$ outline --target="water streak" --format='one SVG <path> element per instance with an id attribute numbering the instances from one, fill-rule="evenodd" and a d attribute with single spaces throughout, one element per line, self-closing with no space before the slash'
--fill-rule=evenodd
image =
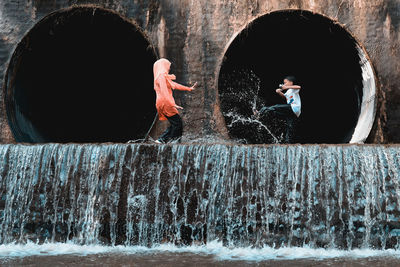
<path id="1" fill-rule="evenodd" d="M 215 144 L 193 145 L 165 145 L 123 144 L 103 145 L 47 144 L 43 145 L 0 145 L 0 244 L 24 243 L 30 240 L 42 242 L 69 242 L 82 245 L 128 245 L 151 246 L 168 243 L 178 245 L 200 245 L 218 241 L 228 248 L 249 247 L 300 247 L 342 249 L 370 248 L 377 249 L 397 248 L 400 234 L 400 186 L 399 182 L 400 146 L 319 145 L 299 146 L 295 145 L 245 146 Z"/>

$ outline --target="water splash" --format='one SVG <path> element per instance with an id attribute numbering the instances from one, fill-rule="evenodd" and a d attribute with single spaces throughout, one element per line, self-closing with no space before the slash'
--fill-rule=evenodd
<path id="1" fill-rule="evenodd" d="M 252 111 L 261 109 L 265 104 L 263 99 L 259 97 L 259 93 L 261 85 L 261 80 L 251 69 L 242 69 L 240 70 L 234 70 L 228 74 L 225 73 L 220 80 L 221 85 L 224 89 L 221 95 L 221 104 L 228 130 L 231 136 L 242 143 L 282 143 L 284 140 L 282 130 L 276 125 L 283 123 L 272 120 L 263 120 L 255 118 Z"/>
<path id="2" fill-rule="evenodd" d="M 108 255 L 112 257 L 118 257 L 118 255 L 135 255 L 140 256 L 149 255 L 153 257 L 155 254 L 159 255 L 167 261 L 171 255 L 185 254 L 190 253 L 193 257 L 209 255 L 214 257 L 215 260 L 222 261 L 250 261 L 257 262 L 275 260 L 314 259 L 320 260 L 346 258 L 359 259 L 375 257 L 384 258 L 400 258 L 400 251 L 391 249 L 383 250 L 361 249 L 348 250 L 326 249 L 313 249 L 308 247 L 298 248 L 289 248 L 285 247 L 276 249 L 271 247 L 255 248 L 250 247 L 242 248 L 228 248 L 220 242 L 213 241 L 205 245 L 195 245 L 182 247 L 169 244 L 156 245 L 150 248 L 141 246 L 113 246 L 91 245 L 78 245 L 70 242 L 66 243 L 47 243 L 39 245 L 32 242 L 23 245 L 19 244 L 14 244 L 0 245 L 0 260 L 5 259 L 20 258 L 34 256 L 62 256 L 66 255 L 83 256 L 91 255 L 95 254 Z"/>
<path id="3" fill-rule="evenodd" d="M 333 146 L 324 145 L 296 146 L 272 145 L 268 146 L 196 145 L 74 145 L 47 144 L 31 146 L 23 145 L 0 145 L 0 244 L 35 242 L 69 242 L 82 245 L 99 245 L 151 246 L 162 244 L 188 245 L 203 244 L 218 241 L 228 248 L 249 247 L 299 247 L 341 249 L 371 248 L 378 249 L 398 248 L 400 228 L 400 186 L 399 182 L 400 146 L 359 146 L 355 145 Z"/>
<path id="4" fill-rule="evenodd" d="M 227 127 L 231 129 L 236 128 L 236 124 L 239 124 L 249 126 L 252 128 L 256 128 L 257 130 L 256 135 L 259 135 L 261 131 L 265 131 L 272 137 L 273 141 L 274 144 L 278 144 L 282 142 L 283 138 L 283 134 L 280 135 L 279 138 L 275 136 L 272 132 L 268 127 L 268 126 L 264 125 L 263 122 L 253 116 L 249 117 L 245 117 L 233 112 L 228 112 L 223 115 L 231 119 L 229 124 L 227 124 Z M 246 143 L 246 139 L 242 142 Z M 256 124 L 256 127 L 252 126 Z"/>

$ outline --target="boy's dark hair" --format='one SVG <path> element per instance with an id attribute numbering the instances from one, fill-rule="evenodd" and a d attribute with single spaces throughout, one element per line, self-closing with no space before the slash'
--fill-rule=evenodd
<path id="1" fill-rule="evenodd" d="M 296 82 L 296 77 L 291 75 L 287 76 L 283 79 L 286 79 L 294 83 Z"/>

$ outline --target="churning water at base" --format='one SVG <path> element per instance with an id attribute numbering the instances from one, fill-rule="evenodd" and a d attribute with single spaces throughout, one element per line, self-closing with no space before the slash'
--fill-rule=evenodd
<path id="1" fill-rule="evenodd" d="M 199 256 L 210 256 L 217 261 L 261 261 L 282 260 L 313 259 L 322 260 L 344 258 L 358 259 L 390 257 L 400 260 L 400 251 L 392 249 L 384 250 L 363 249 L 345 250 L 302 247 L 286 247 L 275 249 L 270 247 L 258 248 L 228 248 L 220 242 L 213 241 L 205 245 L 196 245 L 179 247 L 171 244 L 167 244 L 157 245 L 153 247 L 133 246 L 114 246 L 92 245 L 79 245 L 72 243 L 46 243 L 41 245 L 30 242 L 23 245 L 14 244 L 0 245 L 0 259 L 28 257 L 35 256 L 62 256 L 66 255 L 85 256 L 97 254 L 106 255 L 155 255 L 153 254 L 165 255 L 166 261 L 169 255 L 190 254 L 194 257 Z"/>
<path id="2" fill-rule="evenodd" d="M 249 257 L 253 259 L 286 255 L 293 257 L 328 257 L 332 255 L 391 255 L 397 257 L 400 232 L 400 186 L 399 182 L 400 146 L 359 145 L 261 146 L 213 145 L 127 145 L 123 144 L 103 145 L 73 145 L 47 144 L 43 145 L 0 145 L 0 233 L 1 253 L 18 254 L 21 248 L 51 253 L 53 246 L 57 251 L 81 250 L 90 251 L 98 249 L 106 251 L 120 250 L 125 251 L 168 249 L 210 254 L 223 258 Z M 38 242 L 42 245 L 35 245 L 29 241 Z"/>

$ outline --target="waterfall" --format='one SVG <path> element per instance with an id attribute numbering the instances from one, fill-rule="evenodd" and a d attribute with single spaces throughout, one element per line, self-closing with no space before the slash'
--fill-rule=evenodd
<path id="1" fill-rule="evenodd" d="M 178 245 L 202 244 L 219 239 L 227 247 L 253 246 L 335 248 L 343 249 L 366 248 L 397 248 L 400 234 L 400 146 L 362 145 L 244 145 L 200 144 L 182 145 L 112 144 L 89 145 L 67 144 L 45 144 L 41 145 L 0 145 L 0 245 L 13 242 L 24 243 L 30 240 L 42 242 L 72 242 L 78 244 L 131 245 L 151 246 L 164 243 L 172 243 Z"/>

